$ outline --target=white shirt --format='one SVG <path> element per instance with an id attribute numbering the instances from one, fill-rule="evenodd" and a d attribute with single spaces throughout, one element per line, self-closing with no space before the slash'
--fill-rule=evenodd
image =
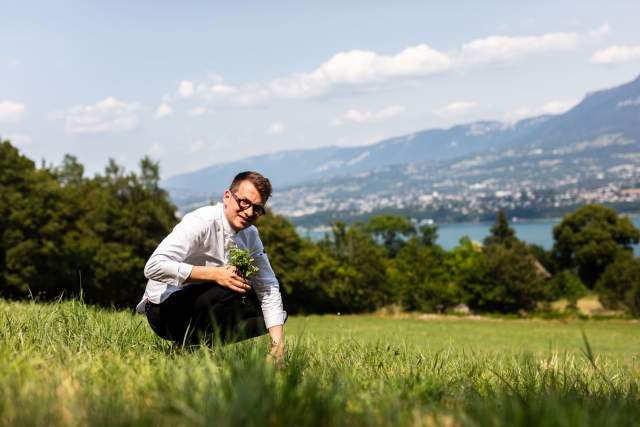
<path id="1" fill-rule="evenodd" d="M 237 247 L 248 250 L 259 270 L 250 277 L 250 281 L 261 305 L 266 327 L 283 324 L 286 317 L 277 280 L 266 255 L 256 227 L 252 226 L 235 233 L 224 214 L 222 202 L 212 206 L 205 206 L 185 215 L 182 220 L 159 245 L 146 263 L 144 274 L 149 279 L 142 299 L 136 308 L 138 312 L 143 313 L 146 301 L 159 304 L 174 292 L 181 290 L 186 279 L 190 276 L 193 266 L 221 266 L 229 264 L 228 254 L 225 249 L 231 240 Z"/>

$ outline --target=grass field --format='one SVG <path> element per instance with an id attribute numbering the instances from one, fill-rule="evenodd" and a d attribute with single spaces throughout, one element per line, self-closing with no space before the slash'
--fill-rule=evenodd
<path id="1" fill-rule="evenodd" d="M 442 425 L 577 426 L 638 425 L 640 414 L 640 323 L 622 320 L 592 321 L 561 321 L 457 318 L 397 319 L 368 316 L 324 316 L 292 317 L 287 325 L 288 353 L 285 365 L 277 368 L 265 362 L 267 343 L 263 338 L 228 346 L 180 348 L 155 338 L 143 317 L 129 312 L 95 309 L 74 301 L 52 304 L 0 302 L 0 423 L 4 425 L 216 425 L 224 426 L 279 425 Z"/>

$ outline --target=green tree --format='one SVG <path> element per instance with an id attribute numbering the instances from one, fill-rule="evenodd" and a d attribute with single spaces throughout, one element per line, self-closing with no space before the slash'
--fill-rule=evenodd
<path id="1" fill-rule="evenodd" d="M 156 164 L 145 158 L 140 161 L 140 175 L 128 173 L 114 161 L 110 160 L 103 175 L 98 175 L 90 181 L 84 191 L 86 199 L 91 200 L 92 208 L 86 211 L 78 220 L 78 227 L 82 233 L 75 245 L 88 251 L 81 258 L 87 263 L 83 266 L 84 276 L 91 285 L 84 291 L 87 298 L 93 301 L 118 305 L 131 305 L 142 293 L 146 281 L 142 272 L 146 261 L 157 245 L 168 233 L 176 222 L 175 209 L 166 192 L 158 187 L 159 169 Z"/>
<path id="2" fill-rule="evenodd" d="M 25 157 L 20 155 L 17 149 L 11 145 L 9 141 L 0 141 L 0 274 L 0 289 L 7 289 L 6 276 L 6 253 L 7 247 L 5 234 L 9 231 L 11 223 L 10 216 L 15 205 L 21 203 L 23 195 L 31 190 L 32 186 L 29 178 L 33 176 L 33 172 L 35 168 L 33 162 Z"/>
<path id="3" fill-rule="evenodd" d="M 517 244 L 518 240 L 514 229 L 509 226 L 505 210 L 504 209 L 500 209 L 497 216 L 496 221 L 492 226 L 490 230 L 490 235 L 485 238 L 484 243 L 486 246 L 500 244 L 509 247 Z"/>
<path id="4" fill-rule="evenodd" d="M 420 240 L 423 245 L 428 246 L 435 246 L 438 239 L 438 226 L 435 224 L 427 224 L 419 227 L 420 236 Z"/>
<path id="5" fill-rule="evenodd" d="M 361 224 L 349 227 L 343 222 L 332 223 L 332 235 L 317 244 L 299 237 L 293 225 L 284 217 L 270 213 L 260 219 L 258 226 L 262 240 L 271 263 L 280 283 L 284 301 L 288 311 L 292 313 L 356 312 L 374 309 L 389 300 L 384 261 L 385 253 L 384 249 L 375 243 Z"/>
<path id="6" fill-rule="evenodd" d="M 612 263 L 609 264 L 597 282 L 596 289 L 599 295 L 601 301 L 605 307 L 615 309 L 623 308 L 627 310 L 635 316 L 640 316 L 640 259 L 633 257 L 631 253 L 627 252 L 621 252 Z"/>
<path id="7" fill-rule="evenodd" d="M 327 238 L 320 242 L 319 246 L 333 261 L 327 264 L 330 269 L 330 281 L 326 284 L 330 296 L 334 302 L 334 309 L 338 311 L 353 312 L 373 310 L 390 302 L 392 293 L 386 273 L 386 250 L 374 241 L 367 227 L 362 224 L 357 224 L 347 227 L 340 222 L 333 225 L 333 238 Z"/>
<path id="8" fill-rule="evenodd" d="M 317 255 L 308 253 L 316 247 L 310 242 L 305 242 L 300 238 L 291 222 L 282 216 L 275 214 L 269 209 L 268 214 L 260 218 L 257 225 L 267 255 L 279 281 L 287 311 L 293 313 L 306 311 L 311 312 L 318 311 L 322 304 L 313 298 L 312 294 L 316 291 L 314 287 L 315 282 L 313 276 L 315 272 L 308 268 L 314 266 L 312 261 Z M 305 268 L 300 267 L 305 263 Z M 312 292 L 308 290 L 314 288 Z"/>
<path id="9" fill-rule="evenodd" d="M 76 157 L 68 154 L 66 154 L 63 159 L 62 165 L 58 168 L 54 168 L 53 171 L 61 185 L 66 186 L 78 186 L 83 183 L 84 175 L 84 166 L 80 163 Z"/>
<path id="10" fill-rule="evenodd" d="M 333 255 L 329 249 L 308 240 L 303 240 L 300 250 L 296 255 L 296 266 L 288 275 L 289 279 L 284 290 L 285 303 L 288 311 L 295 313 L 326 313 L 342 311 L 356 312 L 362 310 L 361 306 L 347 310 L 344 305 L 349 303 L 343 300 L 345 276 L 352 271 L 345 267 L 338 258 Z"/>
<path id="11" fill-rule="evenodd" d="M 2 288 L 3 295 L 10 297 L 18 297 L 30 294 L 48 296 L 68 290 L 70 276 L 65 268 L 64 254 L 61 249 L 64 233 L 69 226 L 64 216 L 64 201 L 61 196 L 59 183 L 48 169 L 36 169 L 33 162 L 19 153 L 9 142 L 5 141 L 0 144 L 0 261 Z"/>
<path id="12" fill-rule="evenodd" d="M 483 260 L 483 250 L 481 245 L 465 236 L 461 238 L 458 245 L 454 248 L 446 259 L 447 267 L 456 286 L 459 289 L 461 301 L 468 304 L 475 296 L 468 294 L 468 289 L 480 285 L 486 276 L 485 267 Z"/>
<path id="13" fill-rule="evenodd" d="M 587 287 L 592 288 L 610 263 L 624 251 L 631 252 L 631 245 L 639 243 L 640 232 L 628 218 L 619 216 L 614 210 L 601 205 L 587 205 L 578 209 L 573 213 L 565 215 L 561 223 L 554 227 L 553 233 L 555 242 L 552 250 L 560 268 L 576 269 L 579 277 Z"/>
<path id="14" fill-rule="evenodd" d="M 457 250 L 463 255 L 463 264 L 457 267 L 457 280 L 468 305 L 473 309 L 488 312 L 516 313 L 520 310 L 531 310 L 535 308 L 537 302 L 548 299 L 545 277 L 535 268 L 534 260 L 523 245 L 518 245 L 512 248 L 502 244 L 495 244 L 482 248 L 479 253 L 473 254 L 477 249 L 469 246 L 465 241 L 465 247 Z"/>
<path id="15" fill-rule="evenodd" d="M 553 252 L 544 248 L 540 245 L 534 244 L 527 244 L 526 247 L 528 252 L 539 262 L 541 266 L 545 268 L 550 274 L 554 274 L 557 270 L 556 260 L 554 259 Z"/>
<path id="16" fill-rule="evenodd" d="M 432 311 L 443 311 L 459 302 L 460 298 L 459 291 L 452 279 L 446 260 L 447 253 L 439 247 L 434 245 L 424 245 L 421 239 L 413 238 L 402 248 L 390 263 L 389 276 L 397 300 L 401 306 L 409 310 Z"/>
<path id="17" fill-rule="evenodd" d="M 568 301 L 568 307 L 572 309 L 576 309 L 578 300 L 587 294 L 588 290 L 572 270 L 563 270 L 554 275 L 549 284 L 550 290 L 550 298 L 555 299 L 566 298 Z"/>
<path id="18" fill-rule="evenodd" d="M 145 261 L 175 223 L 175 208 L 169 201 L 167 193 L 158 188 L 159 175 L 158 166 L 145 158 L 141 163 L 141 174 L 128 173 L 111 160 L 103 176 L 98 175 L 89 179 L 84 177 L 84 167 L 72 156 L 66 155 L 61 166 L 37 169 L 32 161 L 23 156 L 7 142 L 0 144 L 0 291 L 5 297 L 22 297 L 31 294 L 46 298 L 78 294 L 81 285 L 88 302 L 132 306 L 142 294 L 146 280 L 142 272 Z"/>
<path id="19" fill-rule="evenodd" d="M 366 229 L 373 234 L 374 237 L 383 243 L 391 256 L 395 256 L 408 238 L 416 234 L 415 228 L 411 221 L 405 217 L 391 214 L 379 214 L 371 217 L 366 225 Z"/>

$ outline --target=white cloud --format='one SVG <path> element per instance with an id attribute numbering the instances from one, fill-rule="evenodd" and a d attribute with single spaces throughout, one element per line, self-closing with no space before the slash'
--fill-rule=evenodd
<path id="1" fill-rule="evenodd" d="M 298 72 L 266 82 L 235 85 L 227 84 L 220 75 L 209 76 L 204 82 L 196 83 L 186 80 L 180 81 L 177 92 L 184 99 L 194 98 L 214 104 L 249 106 L 264 103 L 274 99 L 303 99 L 326 95 L 342 89 L 356 89 L 387 84 L 394 81 L 427 77 L 436 74 L 499 62 L 510 62 L 529 55 L 571 50 L 588 41 L 601 38 L 609 32 L 609 25 L 605 25 L 586 33 L 557 32 L 533 36 L 504 36 L 496 35 L 472 40 L 451 51 L 440 51 L 426 44 L 408 47 L 394 54 L 384 54 L 367 50 L 354 50 L 337 53 L 314 69 L 307 72 Z"/>
<path id="2" fill-rule="evenodd" d="M 92 105 L 80 105 L 72 107 L 60 113 L 55 113 L 50 116 L 55 119 L 63 119 L 65 122 L 65 132 L 70 135 L 81 134 L 120 133 L 132 130 L 138 125 L 138 118 L 137 114 L 140 109 L 139 104 L 120 101 L 113 97 L 109 97 Z"/>
<path id="3" fill-rule="evenodd" d="M 256 84 L 248 84 L 241 87 L 236 87 L 223 82 L 220 76 L 215 75 L 211 81 L 211 78 L 197 84 L 184 81 L 180 83 L 177 91 L 181 98 L 186 99 L 192 98 L 212 106 L 221 105 L 229 105 L 250 106 L 259 104 L 269 99 L 271 96 L 270 92 L 262 85 Z"/>
<path id="4" fill-rule="evenodd" d="M 191 116 L 195 117 L 197 116 L 201 116 L 207 113 L 207 109 L 204 107 L 195 107 L 191 109 L 188 114 Z"/>
<path id="5" fill-rule="evenodd" d="M 214 96 L 227 96 L 232 94 L 236 92 L 237 90 L 233 87 L 229 85 L 223 84 L 218 84 L 220 83 L 212 85 L 208 88 L 208 91 Z"/>
<path id="6" fill-rule="evenodd" d="M 525 118 L 528 118 L 543 115 L 550 114 L 554 115 L 563 113 L 567 111 L 578 103 L 575 101 L 563 101 L 555 100 L 536 107 L 521 107 L 509 112 L 505 113 L 503 117 L 505 121 L 513 123 Z"/>
<path id="7" fill-rule="evenodd" d="M 458 101 L 450 103 L 447 105 L 433 110 L 433 113 L 441 117 L 448 118 L 452 118 L 461 116 L 467 113 L 478 106 L 477 102 L 473 101 Z"/>
<path id="8" fill-rule="evenodd" d="M 543 114 L 561 114 L 565 112 L 574 107 L 578 103 L 575 101 L 551 101 L 544 104 L 540 107 L 540 112 Z"/>
<path id="9" fill-rule="evenodd" d="M 5 101 L 0 101 L 0 122 L 7 122 L 11 123 L 18 122 L 22 119 L 25 112 L 25 106 L 19 103 L 7 100 Z"/>
<path id="10" fill-rule="evenodd" d="M 475 64 L 507 61 L 519 58 L 528 55 L 556 51 L 564 51 L 576 48 L 581 38 L 579 34 L 575 33 L 552 33 L 539 36 L 518 37 L 498 36 L 490 36 L 485 38 L 473 40 L 463 45 L 458 55 L 459 66 Z"/>
<path id="11" fill-rule="evenodd" d="M 160 104 L 156 110 L 155 114 L 155 118 L 158 119 L 171 116 L 174 114 L 173 110 L 170 106 L 170 105 L 164 102 Z"/>
<path id="12" fill-rule="evenodd" d="M 207 145 L 206 144 L 203 139 L 199 139 L 190 144 L 189 148 L 189 152 L 191 153 L 195 153 L 200 152 L 205 149 Z"/>
<path id="13" fill-rule="evenodd" d="M 285 129 L 285 127 L 283 123 L 279 122 L 275 122 L 270 125 L 267 131 L 268 134 L 273 135 L 278 135 L 283 133 Z"/>
<path id="14" fill-rule="evenodd" d="M 369 123 L 383 121 L 397 116 L 403 113 L 406 109 L 406 107 L 401 105 L 392 105 L 375 112 L 369 111 L 362 111 L 355 109 L 351 109 L 345 112 L 340 119 L 336 119 L 331 122 L 333 126 L 340 126 L 346 122 L 363 123 Z"/>
<path id="15" fill-rule="evenodd" d="M 178 95 L 182 98 L 188 99 L 193 97 L 195 92 L 195 86 L 193 82 L 185 80 L 184 80 L 179 83 L 178 88 Z"/>
<path id="16" fill-rule="evenodd" d="M 32 139 L 30 136 L 21 134 L 8 134 L 10 135 L 5 135 L 0 138 L 2 140 L 8 140 L 12 143 L 11 144 L 17 147 L 22 147 L 27 146 L 32 144 Z"/>
<path id="17" fill-rule="evenodd" d="M 480 39 L 476 39 L 464 44 L 459 52 L 455 54 L 458 60 L 457 66 L 462 67 L 466 65 L 509 61 L 529 55 L 572 50 L 584 43 L 601 39 L 611 31 L 608 23 L 586 33 L 561 32 L 551 33 L 535 36 L 501 36 L 495 35 Z"/>
<path id="18" fill-rule="evenodd" d="M 640 61 L 640 45 L 634 46 L 612 46 L 605 49 L 599 50 L 593 54 L 590 60 L 592 63 L 606 65 L 613 65 Z"/>
<path id="19" fill-rule="evenodd" d="M 451 61 L 448 55 L 438 51 L 425 44 L 409 47 L 394 55 L 382 55 L 372 51 L 355 50 L 336 54 L 316 69 L 308 73 L 296 73 L 284 78 L 273 80 L 269 86 L 274 95 L 286 98 L 304 98 L 326 94 L 332 89 L 344 86 L 359 86 L 380 83 L 396 78 L 423 77 L 448 70 L 451 66 Z"/>
<path id="20" fill-rule="evenodd" d="M 588 34 L 591 38 L 598 39 L 599 39 L 603 38 L 609 34 L 611 30 L 609 25 L 610 24 L 606 23 L 599 27 L 589 32 Z"/>

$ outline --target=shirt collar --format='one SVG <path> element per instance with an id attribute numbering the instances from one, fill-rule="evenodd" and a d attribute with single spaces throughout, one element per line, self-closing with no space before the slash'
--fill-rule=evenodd
<path id="1" fill-rule="evenodd" d="M 238 233 L 231 226 L 224 212 L 224 207 L 223 203 L 220 203 L 221 223 L 222 221 L 223 230 L 224 234 L 232 237 L 236 235 Z"/>

